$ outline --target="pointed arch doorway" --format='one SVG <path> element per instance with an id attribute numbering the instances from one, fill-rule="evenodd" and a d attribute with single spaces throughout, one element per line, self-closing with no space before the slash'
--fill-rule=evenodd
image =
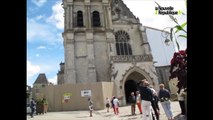
<path id="1" fill-rule="evenodd" d="M 125 83 L 125 92 L 126 102 L 128 105 L 129 101 L 128 99 L 132 91 L 133 92 L 135 93 L 138 89 L 138 88 L 137 84 L 135 80 L 127 80 Z"/>
<path id="2" fill-rule="evenodd" d="M 145 79 L 150 79 L 150 77 L 147 77 L 146 73 L 145 75 L 141 72 L 135 70 L 133 71 L 129 71 L 129 72 L 126 77 L 127 78 L 123 80 L 125 80 L 124 85 L 125 101 L 127 105 L 129 102 L 128 98 L 129 98 L 131 92 L 135 92 L 134 93 L 138 90 L 138 83 L 139 81 L 144 79 L 147 78 Z"/>

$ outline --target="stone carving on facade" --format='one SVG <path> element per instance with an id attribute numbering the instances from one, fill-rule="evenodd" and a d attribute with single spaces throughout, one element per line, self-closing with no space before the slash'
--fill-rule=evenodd
<path id="1" fill-rule="evenodd" d="M 153 64 L 151 67 L 150 65 L 150 70 L 151 70 L 153 74 L 157 76 L 157 73 Z"/>
<path id="2" fill-rule="evenodd" d="M 136 66 L 136 62 L 135 59 L 133 59 L 132 64 L 134 66 Z"/>
<path id="3" fill-rule="evenodd" d="M 118 73 L 118 70 L 115 70 L 114 64 L 112 62 L 111 67 L 111 81 L 114 81 Z"/>
<path id="4" fill-rule="evenodd" d="M 153 59 L 151 55 L 124 55 L 120 56 L 111 56 L 111 60 L 114 62 L 141 62 L 148 61 L 152 61 L 152 59 Z"/>
<path id="5" fill-rule="evenodd" d="M 136 18 L 130 10 L 125 4 L 122 0 L 113 0 L 112 3 L 111 8 L 112 6 L 113 10 L 118 7 L 119 7 L 121 11 L 120 10 L 120 15 L 125 16 L 127 16 L 129 18 L 135 18 L 136 20 Z"/>

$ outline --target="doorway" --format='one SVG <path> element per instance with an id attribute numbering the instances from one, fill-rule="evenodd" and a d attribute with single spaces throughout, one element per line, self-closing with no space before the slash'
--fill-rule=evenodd
<path id="1" fill-rule="evenodd" d="M 138 89 L 138 87 L 136 81 L 132 80 L 127 80 L 125 83 L 125 92 L 126 102 L 128 105 L 129 101 L 128 99 L 132 91 L 133 92 L 135 93 Z"/>

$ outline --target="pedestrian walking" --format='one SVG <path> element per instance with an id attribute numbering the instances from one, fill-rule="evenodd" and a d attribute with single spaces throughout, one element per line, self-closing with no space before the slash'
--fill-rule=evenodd
<path id="1" fill-rule="evenodd" d="M 32 119 L 34 117 L 34 113 L 36 108 L 36 104 L 34 98 L 32 98 L 30 104 L 31 112 L 30 115 Z"/>
<path id="2" fill-rule="evenodd" d="M 114 97 L 113 101 L 115 112 L 116 116 L 117 115 L 119 114 L 119 101 L 117 97 Z"/>
<path id="3" fill-rule="evenodd" d="M 157 93 L 154 88 L 150 85 L 150 89 L 151 89 L 153 94 L 153 98 L 151 102 L 152 108 L 154 112 L 153 116 L 153 120 L 155 120 L 156 117 L 156 120 L 159 120 L 160 111 L 158 103 L 159 101 L 159 97 L 158 99 Z"/>
<path id="4" fill-rule="evenodd" d="M 107 96 L 106 100 L 106 104 L 107 112 L 109 112 L 110 104 L 110 100 Z"/>
<path id="5" fill-rule="evenodd" d="M 168 119 L 169 120 L 173 120 L 173 114 L 171 110 L 170 94 L 170 92 L 166 89 L 164 88 L 164 84 L 160 84 L 159 86 L 160 88 L 160 92 L 159 90 L 158 96 L 160 100 L 160 102 Z"/>
<path id="6" fill-rule="evenodd" d="M 151 89 L 147 86 L 149 86 L 149 82 L 145 79 L 143 80 L 142 80 L 139 86 L 139 90 L 141 95 L 142 105 L 143 114 L 142 115 L 142 120 L 152 120 L 151 111 L 151 102 L 153 98 L 153 95 Z"/>
<path id="7" fill-rule="evenodd" d="M 131 91 L 131 95 L 129 97 L 129 102 L 131 105 L 131 114 L 134 115 L 135 115 L 135 108 L 136 102 L 136 98 L 133 91 L 132 93 Z"/>
<path id="8" fill-rule="evenodd" d="M 141 100 L 141 96 L 139 91 L 136 91 L 136 103 L 138 107 L 140 114 L 142 114 L 142 109 Z"/>
<path id="9" fill-rule="evenodd" d="M 90 117 L 92 117 L 93 105 L 93 101 L 90 99 L 92 98 L 88 98 L 88 104 L 90 113 Z"/>
<path id="10" fill-rule="evenodd" d="M 181 89 L 179 94 L 178 92 L 177 95 L 179 103 L 181 110 L 181 114 L 183 117 L 186 113 L 185 106 L 185 93 L 184 89 Z"/>

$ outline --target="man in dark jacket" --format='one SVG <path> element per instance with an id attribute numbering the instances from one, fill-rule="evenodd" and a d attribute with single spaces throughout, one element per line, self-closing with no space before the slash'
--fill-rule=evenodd
<path id="1" fill-rule="evenodd" d="M 142 107 L 143 113 L 142 120 L 152 120 L 151 114 L 150 114 L 151 112 L 151 108 L 150 110 L 151 106 L 151 102 L 153 98 L 153 95 L 151 89 L 148 87 L 149 85 L 148 81 L 145 79 L 141 81 L 139 87 L 140 95 L 141 93 Z"/>
<path id="2" fill-rule="evenodd" d="M 169 120 L 173 120 L 173 114 L 171 108 L 170 96 L 170 92 L 166 89 L 164 88 L 164 84 L 160 84 L 159 86 L 160 88 L 160 92 L 159 90 L 158 96 L 160 100 L 161 104 L 168 119 Z"/>

